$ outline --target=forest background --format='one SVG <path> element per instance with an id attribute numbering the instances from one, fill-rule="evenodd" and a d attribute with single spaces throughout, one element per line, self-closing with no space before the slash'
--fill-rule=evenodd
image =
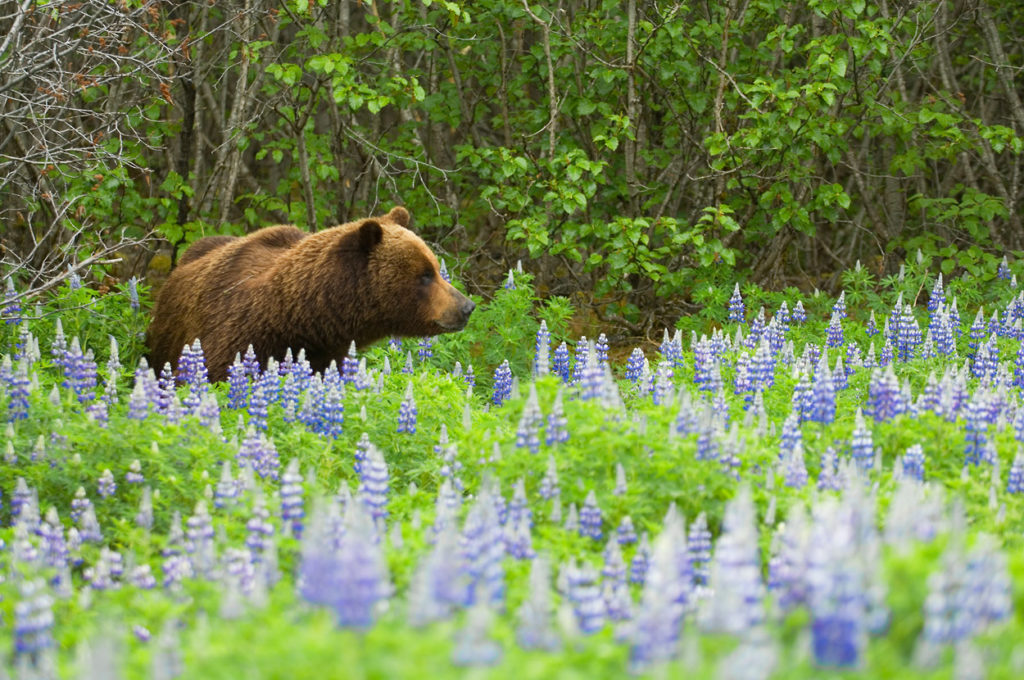
<path id="1" fill-rule="evenodd" d="M 846 275 L 882 281 L 917 251 L 937 261 L 946 276 L 992 277 L 997 259 L 1024 249 L 1021 220 L 1024 117 L 1018 75 L 1024 60 L 1024 3 L 980 1 L 732 0 L 728 2 L 546 1 L 483 0 L 478 2 L 253 0 L 186 2 L 0 0 L 0 233 L 5 271 L 22 297 L 35 295 L 90 267 L 107 272 L 96 285 L 145 274 L 157 285 L 190 240 L 212 233 L 240 234 L 274 223 L 295 223 L 312 230 L 406 204 L 418 230 L 476 294 L 485 291 L 516 259 L 530 259 L 540 293 L 567 295 L 601 322 L 638 335 L 729 292 L 737 278 L 768 287 L 839 290 Z"/>

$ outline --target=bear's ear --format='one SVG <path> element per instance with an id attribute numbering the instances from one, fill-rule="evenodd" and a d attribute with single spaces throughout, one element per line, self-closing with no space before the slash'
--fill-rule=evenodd
<path id="1" fill-rule="evenodd" d="M 367 219 L 358 227 L 358 240 L 359 248 L 363 253 L 368 254 L 378 245 L 380 244 L 383 238 L 383 229 L 378 221 L 371 219 Z"/>
<path id="2" fill-rule="evenodd" d="M 408 227 L 410 222 L 410 214 L 407 209 L 401 206 L 396 206 L 387 214 L 387 218 L 391 221 L 396 223 L 404 227 Z"/>

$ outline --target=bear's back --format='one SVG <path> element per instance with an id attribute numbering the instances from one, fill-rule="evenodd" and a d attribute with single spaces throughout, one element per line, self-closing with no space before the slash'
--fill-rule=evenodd
<path id="1" fill-rule="evenodd" d="M 289 224 L 265 228 L 243 237 L 213 236 L 197 240 L 183 255 L 181 261 L 159 293 L 148 337 L 151 361 L 157 371 L 167 361 L 174 362 L 184 345 L 199 337 L 204 340 L 204 349 L 209 354 L 234 352 L 234 348 L 220 347 L 219 339 L 226 337 L 224 332 L 212 332 L 218 326 L 244 326 L 254 307 L 266 301 L 255 299 L 250 291 L 269 276 L 279 258 L 307 236 L 305 232 Z"/>

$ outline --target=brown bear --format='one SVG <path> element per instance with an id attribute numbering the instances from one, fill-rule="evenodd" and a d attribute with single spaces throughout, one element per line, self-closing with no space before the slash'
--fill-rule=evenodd
<path id="1" fill-rule="evenodd" d="M 281 359 L 288 349 L 304 349 L 312 369 L 323 372 L 334 359 L 340 364 L 353 340 L 359 348 L 387 336 L 429 336 L 463 329 L 476 305 L 441 277 L 438 260 L 422 239 L 407 228 L 411 217 L 404 207 L 395 207 L 385 216 L 368 218 L 309 234 L 293 226 L 271 226 L 243 237 L 213 236 L 200 239 L 190 246 L 158 295 L 147 337 L 150 365 L 159 372 L 167 361 L 175 367 L 184 345 L 200 339 L 211 381 L 226 380 L 229 364 L 251 344 L 261 364 L 271 356 Z"/>

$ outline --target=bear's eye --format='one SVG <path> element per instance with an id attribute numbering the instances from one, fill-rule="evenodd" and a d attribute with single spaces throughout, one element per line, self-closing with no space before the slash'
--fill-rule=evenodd
<path id="1" fill-rule="evenodd" d="M 431 284 L 434 280 L 434 271 L 428 271 L 420 276 L 420 282 L 422 286 L 427 286 Z"/>

